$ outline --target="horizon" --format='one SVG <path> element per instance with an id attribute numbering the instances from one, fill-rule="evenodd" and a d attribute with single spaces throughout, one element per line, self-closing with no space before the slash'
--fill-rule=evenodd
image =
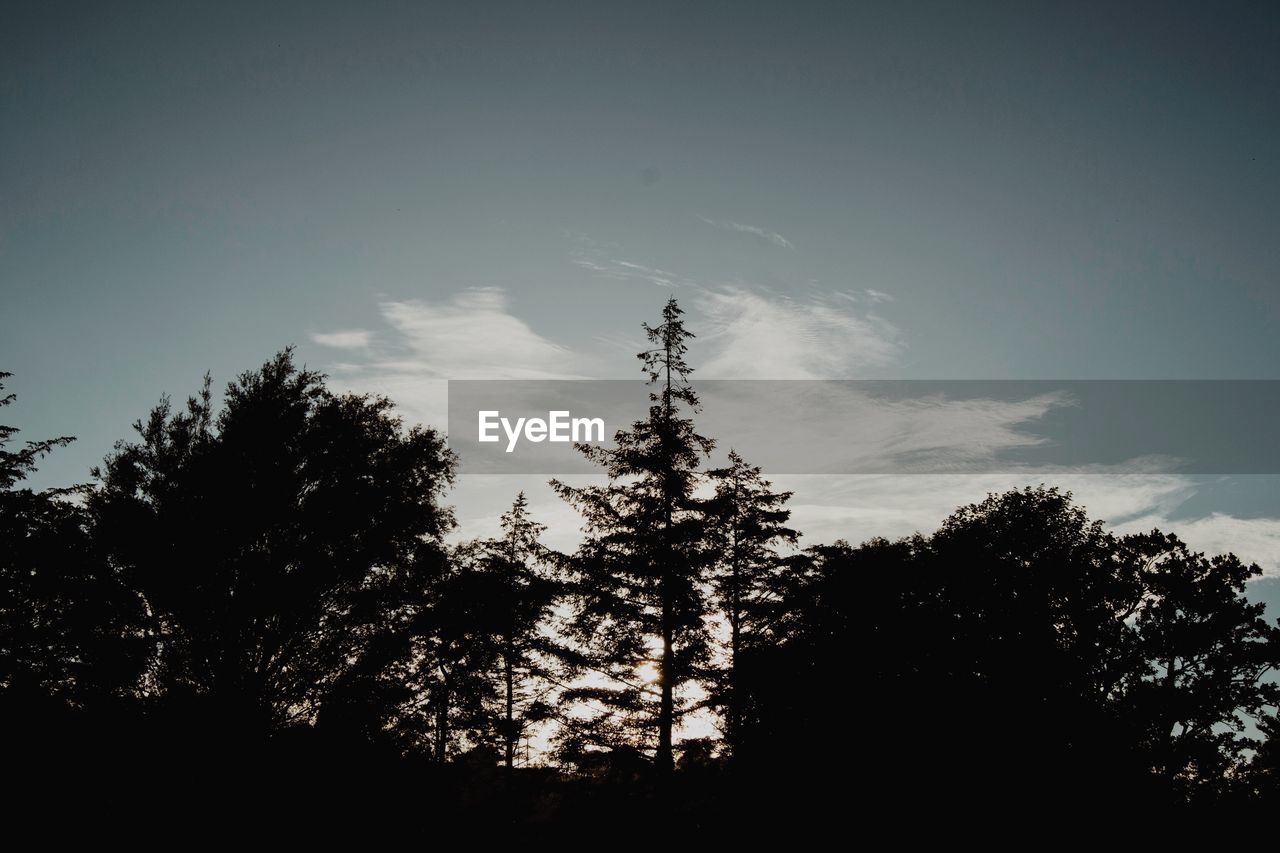
<path id="1" fill-rule="evenodd" d="M 838 562 L 819 547 L 933 537 L 959 509 L 1029 486 L 1059 488 L 1126 543 L 1156 529 L 1209 556 L 1231 554 L 1262 569 L 1242 593 L 1280 618 L 1280 460 L 1274 448 L 1274 415 L 1280 412 L 1280 51 L 1280 7 L 1262 4 L 834 3 L 467 4 L 284 3 L 12 3 L 0 33 L 0 359 L 15 450 L 25 441 L 75 436 L 40 460 L 25 485 L 38 490 L 82 484 L 163 398 L 180 407 L 210 373 L 215 413 L 229 384 L 287 351 L 335 392 L 388 397 L 404 428 L 431 427 L 462 455 L 454 484 L 438 496 L 458 526 L 425 534 L 451 547 L 495 536 L 519 492 L 547 547 L 568 561 L 593 541 L 571 488 L 609 482 L 574 445 L 580 435 L 605 447 L 648 405 L 635 391 L 655 357 L 656 329 L 683 315 L 679 354 L 707 406 L 692 421 L 718 444 L 699 470 L 722 466 L 732 446 L 782 492 L 799 539 L 776 547 Z M 644 683 L 666 684 L 653 666 Z"/>

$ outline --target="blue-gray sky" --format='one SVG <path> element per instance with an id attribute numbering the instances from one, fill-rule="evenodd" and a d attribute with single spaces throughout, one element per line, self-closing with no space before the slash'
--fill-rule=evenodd
<path id="1" fill-rule="evenodd" d="M 48 459 L 37 485 L 78 481 L 164 392 L 187 395 L 207 368 L 222 382 L 289 344 L 344 386 L 392 392 L 412 418 L 437 418 L 437 380 L 479 376 L 634 376 L 639 327 L 674 292 L 688 308 L 707 375 L 920 378 L 1278 378 L 1280 301 L 1280 8 L 1274 4 L 646 3 L 5 3 L 0 24 L 0 365 L 20 399 L 4 413 L 28 438 L 74 433 L 78 443 Z M 1280 572 L 1280 508 L 1273 478 L 1119 484 L 1082 493 L 1120 524 L 1173 520 Z M 803 505 L 821 531 L 891 532 L 936 520 L 947 502 L 981 498 L 973 483 L 918 496 L 920 484 L 869 491 L 829 484 Z"/>

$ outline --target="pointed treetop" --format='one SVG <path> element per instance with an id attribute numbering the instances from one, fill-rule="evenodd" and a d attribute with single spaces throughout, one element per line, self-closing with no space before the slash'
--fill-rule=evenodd
<path id="1" fill-rule="evenodd" d="M 664 386 L 661 394 L 651 393 L 649 398 L 655 402 L 661 401 L 668 408 L 675 401 L 683 402 L 696 412 L 700 402 L 687 381 L 693 370 L 684 359 L 688 349 L 686 341 L 696 336 L 686 329 L 681 318 L 684 312 L 679 306 L 675 298 L 671 297 L 663 307 L 662 322 L 654 327 L 646 322 L 641 324 L 648 339 L 656 347 L 636 354 L 643 364 L 643 370 L 648 376 L 650 384 L 660 384 Z"/>

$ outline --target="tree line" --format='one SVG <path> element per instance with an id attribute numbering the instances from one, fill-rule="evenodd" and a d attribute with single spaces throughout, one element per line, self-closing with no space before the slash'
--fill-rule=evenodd
<path id="1" fill-rule="evenodd" d="M 208 792 L 215 781 L 312 804 L 398 803 L 398 821 L 423 811 L 525 829 L 629 819 L 642 809 L 661 825 L 746 827 L 765 808 L 809 824 L 842 816 L 853 785 L 864 810 L 916 803 L 968 812 L 993 802 L 1058 814 L 1074 808 L 1212 809 L 1227 804 L 1280 802 L 1279 630 L 1244 593 L 1259 566 L 1195 552 L 1169 532 L 1116 535 L 1055 487 L 1023 487 L 958 509 L 932 535 L 800 547 L 787 506 L 790 497 L 731 449 L 724 467 L 708 467 L 715 441 L 699 433 L 682 310 L 670 299 L 639 357 L 650 384 L 648 416 L 617 432 L 611 446 L 578 445 L 606 477 L 598 486 L 550 485 L 583 519 L 582 543 L 570 553 L 548 549 L 523 493 L 515 497 L 495 537 L 458 542 L 448 497 L 456 460 L 437 430 L 402 423 L 385 397 L 335 393 L 287 349 L 229 384 L 216 412 L 210 379 L 180 407 L 165 397 L 92 472 L 93 483 L 35 492 L 22 482 L 66 437 L 14 446 L 16 429 L 0 426 L 0 718 L 11 773 L 96 802 L 176 802 L 168 784 Z M 111 782 L 122 777 L 162 781 L 147 793 Z M 704 734 L 681 737 L 696 717 Z"/>

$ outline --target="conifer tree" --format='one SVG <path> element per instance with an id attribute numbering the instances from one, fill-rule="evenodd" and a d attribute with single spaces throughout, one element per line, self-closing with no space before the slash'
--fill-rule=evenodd
<path id="1" fill-rule="evenodd" d="M 735 690 L 740 654 L 744 646 L 762 636 L 784 589 L 789 563 L 778 551 L 779 546 L 795 544 L 799 534 L 785 525 L 791 513 L 783 507 L 793 493 L 774 491 L 757 466 L 749 465 L 735 450 L 729 450 L 729 466 L 709 472 L 716 492 L 708 503 L 708 530 L 717 556 L 712 577 L 712 586 L 716 606 L 728 630 L 727 657 L 723 668 L 716 675 L 710 703 L 723 709 L 726 738 L 731 753 L 737 739 L 741 715 Z"/>
<path id="2" fill-rule="evenodd" d="M 660 325 L 642 325 L 653 348 L 638 354 L 650 385 L 648 417 L 615 434 L 615 447 L 579 445 L 579 450 L 602 467 L 610 480 L 606 486 L 573 487 L 552 480 L 557 491 L 583 515 L 586 538 L 573 560 L 575 611 L 570 633 L 594 668 L 609 677 L 607 685 L 583 687 L 566 693 L 567 700 L 591 700 L 606 709 L 591 737 L 617 747 L 617 735 L 637 727 L 655 736 L 654 763 L 661 774 L 673 768 L 672 730 L 689 706 L 679 689 L 693 681 L 709 659 L 710 639 L 704 618 L 707 614 L 706 586 L 709 564 L 703 513 L 693 493 L 700 481 L 699 462 L 713 449 L 713 441 L 698 434 L 687 413 L 697 413 L 700 403 L 688 380 L 692 370 L 684 360 L 691 334 L 681 319 L 683 313 L 673 297 L 665 304 Z M 656 669 L 650 686 L 640 674 L 648 664 Z M 634 746 L 650 747 L 647 737 Z"/>
<path id="3" fill-rule="evenodd" d="M 479 745 L 496 741 L 508 771 L 514 767 L 516 746 L 530 725 L 548 717 L 550 710 L 546 697 L 556 686 L 565 652 L 546 630 L 561 592 L 549 551 L 537 540 L 546 527 L 531 518 L 523 491 L 501 518 L 501 537 L 471 540 L 452 546 L 443 572 L 425 585 L 428 604 L 420 621 L 417 648 L 419 663 L 413 687 L 420 695 L 431 733 L 432 755 L 443 764 L 465 744 Z"/>
<path id="4" fill-rule="evenodd" d="M 547 717 L 548 707 L 544 698 L 555 677 L 553 668 L 563 657 L 563 651 L 544 630 L 552 616 L 552 610 L 560 596 L 560 583 L 551 568 L 548 549 L 539 542 L 539 537 L 547 528 L 530 517 L 526 496 L 521 491 L 510 509 L 501 518 L 502 537 L 485 542 L 486 560 L 494 585 L 494 610 L 491 617 L 497 655 L 501 668 L 502 714 L 497 728 L 507 769 L 514 768 L 516 747 L 529 726 Z"/>

